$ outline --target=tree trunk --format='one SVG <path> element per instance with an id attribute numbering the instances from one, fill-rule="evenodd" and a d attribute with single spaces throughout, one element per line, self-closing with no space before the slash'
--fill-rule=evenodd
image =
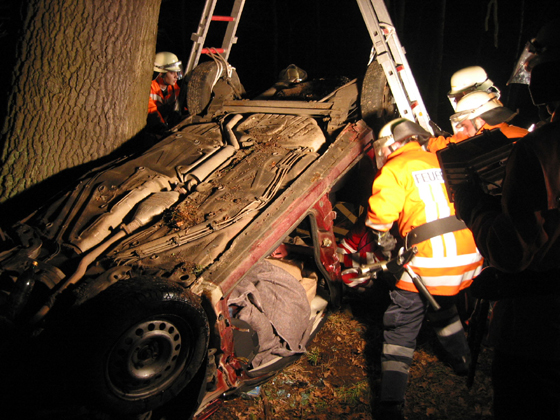
<path id="1" fill-rule="evenodd" d="M 17 46 L 15 64 L 12 75 L 12 89 L 8 96 L 7 115 L 2 127 L 0 183 L 0 204 L 62 171 L 95 160 L 108 154 L 136 135 L 145 125 L 156 41 L 160 0 L 28 0 L 24 10 L 23 30 Z"/>

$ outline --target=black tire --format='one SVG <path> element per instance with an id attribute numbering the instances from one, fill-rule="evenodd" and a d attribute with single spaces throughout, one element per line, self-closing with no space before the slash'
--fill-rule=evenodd
<path id="1" fill-rule="evenodd" d="M 398 110 L 386 78 L 383 68 L 377 61 L 373 61 L 368 67 L 362 83 L 361 96 L 360 103 L 362 119 L 366 122 L 367 125 L 373 129 L 376 136 L 381 128 L 388 122 L 399 117 Z"/>
<path id="2" fill-rule="evenodd" d="M 67 349 L 71 351 L 71 362 L 70 379 L 79 391 L 80 398 L 87 397 L 85 404 L 110 413 L 135 414 L 148 412 L 168 402 L 187 386 L 202 364 L 207 352 L 209 332 L 209 327 L 206 315 L 196 296 L 176 284 L 152 277 L 137 277 L 118 282 L 99 295 L 80 306 L 66 327 L 73 327 L 67 332 Z"/>
<path id="3" fill-rule="evenodd" d="M 211 98 L 213 85 L 218 71 L 218 67 L 214 61 L 208 61 L 198 65 L 192 72 L 191 76 L 188 83 L 187 94 L 187 108 L 190 115 L 197 115 L 203 112 L 209 104 Z"/>
<path id="4" fill-rule="evenodd" d="M 218 65 L 212 60 L 200 64 L 193 70 L 187 86 L 187 108 L 190 115 L 198 115 L 203 113 L 208 107 L 212 99 L 214 86 L 218 72 Z M 235 69 L 233 69 L 231 76 L 227 81 L 230 87 L 231 91 L 229 99 L 240 99 L 245 94 L 245 90 L 241 82 Z M 223 73 L 220 77 L 222 79 L 225 77 Z"/>

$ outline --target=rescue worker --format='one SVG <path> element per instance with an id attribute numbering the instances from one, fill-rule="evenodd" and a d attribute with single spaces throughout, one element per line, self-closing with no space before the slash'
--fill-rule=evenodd
<path id="1" fill-rule="evenodd" d="M 367 265 L 391 259 L 393 251 L 397 243 L 397 239 L 389 232 L 379 238 L 365 225 L 365 218 L 366 214 L 364 212 L 351 227 L 345 236 L 337 243 L 337 256 L 344 268 L 360 267 L 362 265 Z M 364 291 L 364 289 L 372 286 L 371 281 L 364 284 L 356 280 L 357 275 L 349 274 L 345 274 L 342 278 L 345 285 L 357 291 Z"/>
<path id="2" fill-rule="evenodd" d="M 451 116 L 450 119 L 454 134 L 450 137 L 439 136 L 430 138 L 427 146 L 427 150 L 434 153 L 438 150 L 445 148 L 450 143 L 457 143 L 466 139 L 480 134 L 485 130 L 490 130 L 498 128 L 507 138 L 519 138 L 524 136 L 529 132 L 526 129 L 509 124 L 508 121 L 515 117 L 516 113 L 503 106 L 499 100 L 497 94 L 484 91 L 473 91 L 463 96 L 457 104 L 456 113 Z"/>
<path id="3" fill-rule="evenodd" d="M 308 80 L 307 72 L 294 64 L 291 64 L 280 72 L 277 82 L 271 87 L 254 99 L 258 100 L 277 97 L 291 96 L 285 93 L 288 89 L 293 88 L 302 83 Z"/>
<path id="4" fill-rule="evenodd" d="M 447 95 L 454 111 L 456 111 L 459 100 L 465 95 L 471 92 L 477 91 L 481 91 L 489 93 L 495 93 L 498 100 L 500 97 L 500 91 L 488 77 L 486 72 L 481 66 L 470 66 L 457 71 L 452 76 L 450 82 L 451 88 Z"/>
<path id="5" fill-rule="evenodd" d="M 151 131 L 160 132 L 166 131 L 171 126 L 175 124 L 180 120 L 179 99 L 180 88 L 177 82 L 182 78 L 182 64 L 174 53 L 167 52 L 160 52 L 156 54 L 154 64 L 154 72 L 158 74 L 152 81 L 148 109 L 148 127 Z"/>
<path id="6" fill-rule="evenodd" d="M 501 198 L 487 196 L 473 184 L 466 183 L 455 192 L 457 214 L 473 232 L 477 245 L 489 264 L 497 270 L 487 270 L 475 282 L 473 287 L 479 296 L 490 298 L 489 294 L 499 301 L 494 306 L 492 328 L 495 338 L 492 380 L 494 391 L 494 415 L 496 419 L 560 419 L 560 170 L 560 19 L 543 27 L 535 39 L 531 41 L 511 82 L 518 82 L 517 77 L 525 75 L 534 105 L 545 104 L 552 116 L 551 121 L 516 142 L 507 162 Z"/>
<path id="7" fill-rule="evenodd" d="M 414 273 L 422 278 L 428 290 L 442 307 L 437 311 L 429 308 L 425 297 L 420 295 L 409 274 L 405 271 L 390 292 L 391 302 L 384 315 L 384 340 L 381 361 L 382 371 L 379 413 L 381 419 L 402 419 L 407 381 L 418 334 L 426 312 L 439 340 L 450 356 L 449 361 L 457 373 L 466 375 L 470 361 L 470 353 L 462 325 L 455 306 L 455 295 L 470 285 L 473 277 L 479 273 L 483 261 L 475 246 L 471 232 L 462 224 L 457 224 L 454 207 L 449 201 L 436 155 L 423 150 L 420 143 L 428 138 L 430 134 L 414 122 L 401 118 L 392 121 L 383 127 L 374 145 L 378 172 L 372 185 L 372 194 L 369 199 L 366 224 L 381 243 L 394 222 L 398 223 L 399 234 L 405 239 L 405 247 L 417 246 L 418 252 L 409 264 Z"/>

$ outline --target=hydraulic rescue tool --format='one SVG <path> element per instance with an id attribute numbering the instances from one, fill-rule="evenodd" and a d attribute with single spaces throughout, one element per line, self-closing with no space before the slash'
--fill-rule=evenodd
<path id="1" fill-rule="evenodd" d="M 406 249 L 401 247 L 396 258 L 386 261 L 382 261 L 372 264 L 365 264 L 358 267 L 353 267 L 342 271 L 342 276 L 358 275 L 352 279 L 355 284 L 366 284 L 371 280 L 377 278 L 380 273 L 389 273 L 396 277 L 402 274 L 404 270 L 411 278 L 414 284 L 418 290 L 426 299 L 435 310 L 439 310 L 440 306 L 428 290 L 421 277 L 412 270 L 408 264 L 417 252 L 417 247 L 413 247 Z"/>

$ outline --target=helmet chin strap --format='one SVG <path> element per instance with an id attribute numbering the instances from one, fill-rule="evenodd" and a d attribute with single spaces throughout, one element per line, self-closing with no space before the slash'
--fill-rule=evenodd
<path id="1" fill-rule="evenodd" d="M 556 101 L 547 105 L 548 112 L 550 113 L 551 117 L 551 121 L 555 121 L 560 120 L 560 101 Z"/>
<path id="2" fill-rule="evenodd" d="M 389 146 L 388 147 L 388 148 L 390 151 L 392 153 L 397 150 L 401 147 L 402 147 L 402 143 L 400 142 L 395 142 Z"/>
<path id="3" fill-rule="evenodd" d="M 163 77 L 164 77 L 166 73 L 159 73 L 159 74 L 156 78 L 156 80 L 160 86 L 160 87 L 162 91 L 166 91 L 167 89 L 167 84 L 163 81 Z"/>
<path id="4" fill-rule="evenodd" d="M 475 132 L 478 132 L 484 125 L 484 123 L 479 123 L 479 121 L 484 121 L 480 119 L 482 118 L 476 117 L 475 118 L 471 120 L 471 122 L 475 130 Z"/>
<path id="5" fill-rule="evenodd" d="M 411 136 L 403 140 L 396 142 L 395 141 L 392 145 L 388 146 L 389 150 L 391 150 L 391 153 L 399 149 L 411 141 L 416 141 L 416 136 Z"/>

